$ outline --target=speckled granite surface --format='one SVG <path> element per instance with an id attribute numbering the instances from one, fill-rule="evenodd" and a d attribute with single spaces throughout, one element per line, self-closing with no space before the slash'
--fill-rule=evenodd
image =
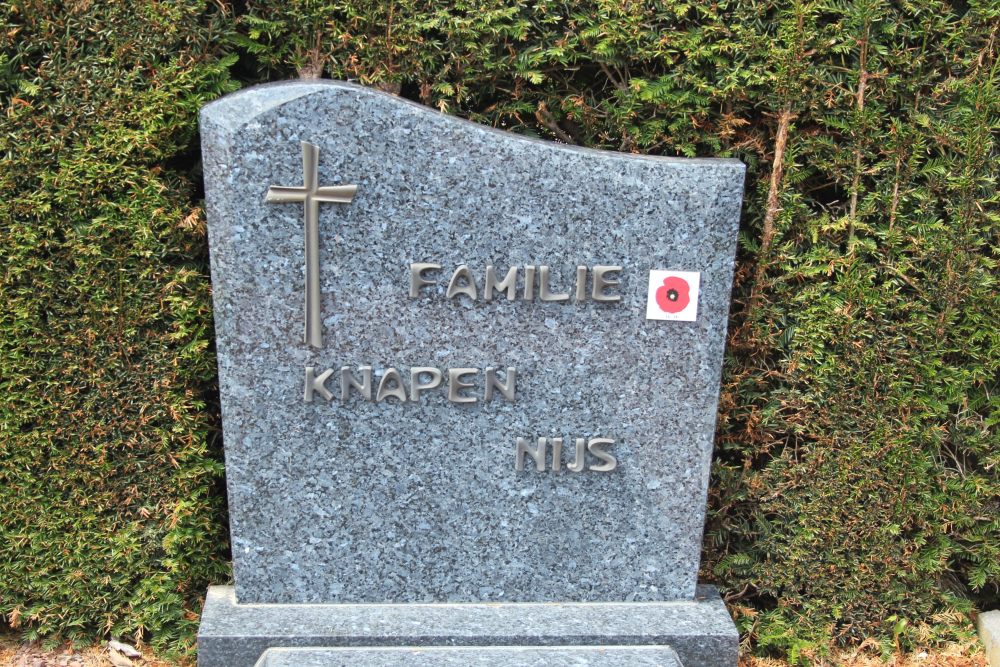
<path id="1" fill-rule="evenodd" d="M 310 649 L 291 649 L 283 648 L 269 649 L 261 658 L 255 667 L 476 667 L 480 666 L 495 667 L 682 667 L 673 650 L 668 647 L 480 647 L 472 648 L 438 647 L 369 649 L 342 648 Z"/>
<path id="2" fill-rule="evenodd" d="M 659 159 L 577 149 L 497 132 L 368 89 L 331 82 L 273 84 L 236 93 L 205 107 L 201 117 L 236 594 L 240 602 L 362 602 L 653 601 L 691 598 L 695 592 L 744 169 L 738 161 Z M 417 403 L 303 400 L 304 370 L 374 365 L 376 380 L 389 367 L 517 367 L 516 401 L 453 405 L 441 391 L 426 392 Z M 572 293 L 576 266 L 621 265 L 621 303 L 446 300 L 445 285 L 454 267 L 467 263 L 482 288 L 485 266 L 549 265 L 554 289 Z M 319 204 L 324 347 L 317 350 L 303 344 L 303 205 L 264 203 L 268 186 L 303 184 L 301 140 L 319 146 L 319 185 L 358 184 L 353 204 Z M 611 437 L 618 468 L 610 473 L 514 471 L 516 437 Z M 697 322 L 646 321 L 647 277 L 652 268 L 700 271 L 701 289 Z M 416 300 L 408 298 L 410 262 L 442 263 L 441 283 Z"/>
<path id="3" fill-rule="evenodd" d="M 686 667 L 736 667 L 739 636 L 725 606 L 714 587 L 699 586 L 694 600 L 679 602 L 595 603 L 563 603 L 307 604 L 236 604 L 233 587 L 210 587 L 199 631 L 199 667 L 251 667 L 269 647 L 491 647 L 509 646 L 554 647 L 671 646 Z"/>

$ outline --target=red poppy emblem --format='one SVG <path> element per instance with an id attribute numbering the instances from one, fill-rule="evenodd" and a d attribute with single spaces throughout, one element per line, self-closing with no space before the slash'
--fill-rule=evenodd
<path id="1" fill-rule="evenodd" d="M 684 310 L 690 304 L 690 287 L 688 282 L 682 278 L 675 276 L 671 276 L 664 279 L 662 286 L 658 288 L 655 295 L 657 304 L 661 310 L 667 313 L 678 313 Z"/>

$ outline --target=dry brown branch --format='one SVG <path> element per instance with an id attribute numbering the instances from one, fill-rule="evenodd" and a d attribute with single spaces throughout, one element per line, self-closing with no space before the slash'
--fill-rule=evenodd
<path id="1" fill-rule="evenodd" d="M 598 64 L 611 83 L 620 91 L 628 91 L 628 86 L 610 70 L 604 62 L 598 61 Z"/>
<path id="2" fill-rule="evenodd" d="M 759 296 L 759 290 L 769 264 L 769 255 L 776 231 L 775 226 L 776 217 L 780 211 L 780 192 L 784 168 L 784 161 L 790 125 L 795 116 L 791 109 L 790 103 L 786 105 L 779 114 L 775 141 L 774 156 L 771 173 L 757 266 L 748 307 L 751 312 L 756 307 Z"/>
<path id="3" fill-rule="evenodd" d="M 576 140 L 558 125 L 557 121 L 547 109 L 544 103 L 540 103 L 538 108 L 535 113 L 536 120 L 556 135 L 559 139 L 565 143 L 575 145 L 577 144 Z"/>
<path id="4" fill-rule="evenodd" d="M 848 225 L 848 252 L 852 252 L 855 242 L 855 225 L 862 164 L 862 151 L 856 138 L 855 145 L 855 162 L 850 197 Z M 869 31 L 869 26 L 866 21 L 864 28 L 864 33 L 860 43 L 859 79 L 856 94 L 856 101 L 859 117 L 864 112 L 864 98 L 868 78 L 867 65 L 867 58 Z"/>

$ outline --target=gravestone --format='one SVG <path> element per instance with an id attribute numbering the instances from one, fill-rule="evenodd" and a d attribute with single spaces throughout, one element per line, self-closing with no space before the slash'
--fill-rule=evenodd
<path id="1" fill-rule="evenodd" d="M 744 170 L 737 160 L 648 157 L 582 149 L 518 136 L 446 116 L 390 95 L 343 82 L 298 82 L 252 87 L 206 106 L 201 119 L 235 586 L 210 588 L 199 633 L 199 665 L 252 666 L 268 647 L 563 646 L 595 656 L 590 664 L 610 664 L 606 645 L 671 646 L 684 665 L 736 665 L 737 633 L 717 593 L 697 580 Z"/>

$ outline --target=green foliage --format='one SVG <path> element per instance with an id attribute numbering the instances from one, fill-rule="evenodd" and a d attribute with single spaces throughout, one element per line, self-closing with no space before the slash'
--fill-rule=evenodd
<path id="1" fill-rule="evenodd" d="M 217 419 L 211 390 L 214 372 L 209 287 L 206 274 L 204 228 L 190 176 L 169 166 L 191 148 L 199 106 L 229 90 L 227 64 L 215 55 L 211 40 L 220 34 L 199 2 L 50 3 L 42 1 L 6 3 L 2 10 L 3 58 L 0 62 L 0 146 L 5 162 L 0 174 L 0 247 L 3 308 L 0 312 L 0 476 L 0 615 L 27 635 L 84 638 L 103 633 L 133 637 L 149 632 L 162 648 L 190 645 L 205 584 L 226 579 L 226 525 L 219 485 L 222 469 L 218 448 L 212 444 Z"/>
<path id="2" fill-rule="evenodd" d="M 876 638 L 889 647 L 960 633 L 975 602 L 995 606 L 1000 578 L 1000 450 L 997 429 L 997 375 L 1000 358 L 1000 299 L 997 295 L 997 29 L 1000 7 L 989 3 L 880 3 L 873 0 L 702 3 L 597 1 L 523 4 L 497 1 L 397 3 L 395 15 L 379 3 L 250 1 L 239 40 L 266 77 L 319 73 L 392 88 L 432 106 L 492 125 L 590 146 L 653 154 L 739 156 L 750 169 L 720 427 L 704 574 L 722 583 L 751 643 L 805 661 L 834 643 Z"/>
<path id="3" fill-rule="evenodd" d="M 738 156 L 750 165 L 746 211 L 724 391 L 704 574 L 722 583 L 751 643 L 805 661 L 835 643 L 876 638 L 889 647 L 960 633 L 975 602 L 995 604 L 1000 578 L 1000 456 L 995 415 L 1000 344 L 1000 302 L 996 290 L 997 26 L 1000 10 L 995 4 L 931 2 L 888 5 L 871 0 L 709 3 L 596 1 L 522 4 L 498 1 L 394 3 L 394 14 L 381 3 L 261 1 L 248 3 L 239 41 L 265 78 L 323 73 L 396 90 L 434 107 L 499 127 L 583 145 L 652 154 Z"/>
<path id="4" fill-rule="evenodd" d="M 7 6 L 0 80 L 5 114 L 0 123 L 8 167 L 3 172 L 4 291 L 8 306 L 0 318 L 0 389 L 12 399 L 1 408 L 0 481 L 6 488 L 1 520 L 0 611 L 37 634 L 153 631 L 157 636 L 189 639 L 195 599 L 207 579 L 222 580 L 219 457 L 210 437 L 216 422 L 203 234 L 189 175 L 196 108 L 228 88 L 226 70 L 248 83 L 302 75 L 358 80 L 495 127 L 593 147 L 651 154 L 737 156 L 750 167 L 702 575 L 721 584 L 750 645 L 806 663 L 836 644 L 875 640 L 885 651 L 962 634 L 972 608 L 996 606 L 1000 587 L 1000 440 L 997 419 L 1000 319 L 996 269 L 1000 228 L 996 189 L 1000 114 L 997 55 L 1000 7 L 990 0 L 881 3 L 873 0 L 681 1 L 586 0 L 579 2 L 250 0 L 225 17 L 210 2 L 72 3 L 57 7 L 40 2 Z M 240 55 L 239 64 L 219 59 L 211 39 Z"/>

